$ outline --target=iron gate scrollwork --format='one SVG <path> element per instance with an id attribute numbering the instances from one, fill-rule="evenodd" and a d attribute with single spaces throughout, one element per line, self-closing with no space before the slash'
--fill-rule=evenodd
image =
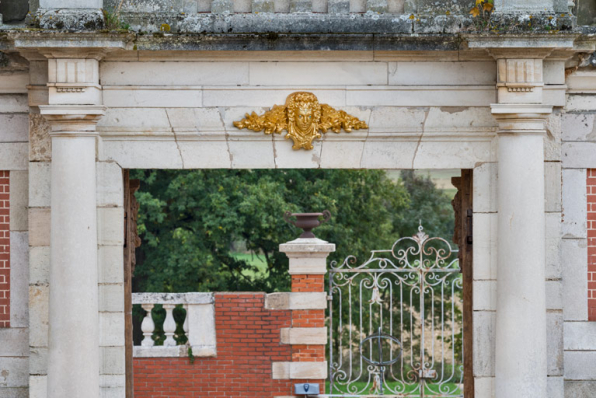
<path id="1" fill-rule="evenodd" d="M 421 225 L 415 236 L 398 239 L 390 250 L 373 250 L 368 260 L 358 265 L 354 256 L 349 256 L 340 264 L 333 262 L 329 273 L 329 376 L 328 393 L 333 396 L 390 397 L 463 397 L 462 277 L 455 249 L 443 238 L 427 236 Z"/>

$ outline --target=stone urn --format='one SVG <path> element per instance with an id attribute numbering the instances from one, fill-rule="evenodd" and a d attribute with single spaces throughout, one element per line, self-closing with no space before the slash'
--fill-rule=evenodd
<path id="1" fill-rule="evenodd" d="M 292 213 L 288 212 L 284 213 L 284 220 L 291 224 L 292 224 L 299 228 L 303 229 L 304 232 L 300 235 L 300 238 L 307 239 L 316 238 L 312 230 L 313 229 L 328 221 L 331 216 L 330 211 L 326 210 L 321 213 Z M 289 218 L 291 217 L 296 217 L 296 221 Z M 324 217 L 323 220 L 319 220 L 319 217 Z"/>

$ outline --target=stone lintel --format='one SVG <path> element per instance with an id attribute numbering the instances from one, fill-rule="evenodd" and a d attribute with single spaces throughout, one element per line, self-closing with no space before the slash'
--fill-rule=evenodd
<path id="1" fill-rule="evenodd" d="M 272 379 L 288 379 L 292 380 L 297 379 L 327 379 L 327 361 L 323 362 L 272 362 Z"/>
<path id="2" fill-rule="evenodd" d="M 272 310 L 297 310 L 320 309 L 327 309 L 327 301 L 325 292 L 285 292 L 283 293 L 275 293 L 267 294 L 265 298 L 265 308 Z"/>
<path id="3" fill-rule="evenodd" d="M 280 331 L 280 339 L 282 344 L 301 345 L 327 345 L 327 327 L 322 327 L 320 328 L 282 328 Z"/>

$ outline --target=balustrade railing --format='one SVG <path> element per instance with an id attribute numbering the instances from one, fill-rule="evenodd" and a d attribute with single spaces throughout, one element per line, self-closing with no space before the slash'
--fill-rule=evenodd
<path id="1" fill-rule="evenodd" d="M 139 305 L 146 313 L 140 326 L 143 336 L 141 344 L 134 346 L 132 354 L 136 357 L 172 357 L 188 355 L 189 348 L 194 356 L 215 356 L 216 350 L 214 308 L 214 298 L 212 293 L 132 293 L 132 306 Z M 165 317 L 162 327 L 165 340 L 161 341 L 163 337 L 159 335 L 154 319 L 156 305 L 161 305 L 165 311 Z M 180 305 L 185 311 L 184 320 L 182 324 L 182 329 L 185 339 L 175 333 L 178 326 L 174 317 L 174 309 Z M 179 343 L 186 339 L 185 343 Z"/>

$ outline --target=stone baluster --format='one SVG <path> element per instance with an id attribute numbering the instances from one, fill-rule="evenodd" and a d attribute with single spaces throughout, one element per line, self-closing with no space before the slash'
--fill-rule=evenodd
<path id="1" fill-rule="evenodd" d="M 178 344 L 173 337 L 175 333 L 176 327 L 176 323 L 173 316 L 173 309 L 175 308 L 175 304 L 163 304 L 163 308 L 165 309 L 166 313 L 166 317 L 163 326 L 164 333 L 167 339 L 164 342 L 164 346 L 175 346 Z"/>
<path id="2" fill-rule="evenodd" d="M 143 333 L 144 338 L 142 342 L 141 341 L 141 346 L 146 347 L 150 347 L 154 346 L 154 341 L 152 337 L 153 333 L 155 329 L 155 325 L 152 316 L 152 310 L 155 304 L 142 304 L 141 307 L 147 312 L 145 317 L 142 322 L 141 329 Z"/>
<path id="3" fill-rule="evenodd" d="M 184 308 L 186 313 L 185 315 L 185 319 L 183 325 L 183 330 L 186 337 L 188 340 L 189 334 L 189 306 L 188 304 L 184 304 Z"/>

